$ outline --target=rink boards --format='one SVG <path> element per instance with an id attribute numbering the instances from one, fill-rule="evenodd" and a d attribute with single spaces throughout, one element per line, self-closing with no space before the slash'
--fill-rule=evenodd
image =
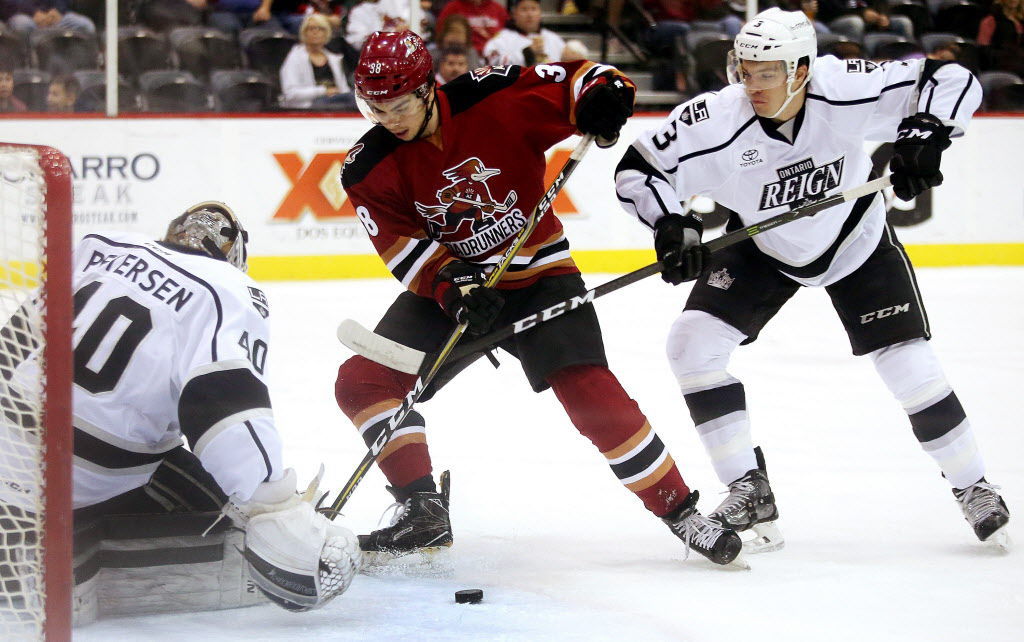
<path id="1" fill-rule="evenodd" d="M 168 220 L 191 204 L 203 200 L 224 200 L 237 211 L 251 234 L 251 272 L 256 279 L 357 278 L 386 275 L 385 268 L 374 252 L 354 210 L 336 179 L 347 152 L 367 128 L 366 120 L 356 117 L 288 117 L 7 119 L 0 121 L 0 140 L 53 145 L 68 155 L 74 170 L 76 236 L 112 228 L 132 230 L 155 236 L 161 234 Z M 1019 150 L 1024 149 L 1024 117 L 976 117 L 966 138 L 958 141 L 943 155 L 944 186 L 910 204 L 896 201 L 890 211 L 891 220 L 918 265 L 1024 265 L 1024 184 L 1020 177 Z M 629 141 L 660 122 L 660 117 L 635 117 L 628 123 L 618 147 L 591 151 L 554 204 L 573 246 L 574 257 L 584 271 L 622 272 L 652 261 L 650 233 L 618 207 L 612 183 L 613 169 Z M 693 207 L 704 213 L 709 231 L 705 238 L 718 233 L 725 216 L 707 199 L 697 199 Z M 549 152 L 549 176 L 553 176 L 571 151 L 574 140 L 568 140 Z M 880 170 L 885 168 L 888 149 L 872 142 L 867 148 Z"/>

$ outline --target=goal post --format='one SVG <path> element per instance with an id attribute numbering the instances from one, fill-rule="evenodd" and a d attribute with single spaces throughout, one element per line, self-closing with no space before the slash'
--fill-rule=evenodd
<path id="1" fill-rule="evenodd" d="M 72 192 L 70 163 L 58 150 L 43 146 L 0 143 L 0 639 L 70 640 L 72 604 L 72 436 L 71 401 L 73 361 L 71 331 L 73 308 L 71 289 L 72 233 Z"/>

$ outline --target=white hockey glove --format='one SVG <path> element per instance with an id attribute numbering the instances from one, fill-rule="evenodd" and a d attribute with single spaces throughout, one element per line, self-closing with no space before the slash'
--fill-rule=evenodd
<path id="1" fill-rule="evenodd" d="M 323 471 L 323 467 L 303 494 L 297 494 L 295 471 L 289 468 L 280 480 L 260 484 L 249 503 L 230 501 L 225 509 L 236 525 L 245 531 L 245 555 L 250 575 L 259 588 L 271 601 L 290 611 L 303 611 L 319 608 L 346 590 L 359 570 L 361 563 L 361 553 L 356 536 L 349 530 L 334 523 L 315 511 L 312 506 Z"/>

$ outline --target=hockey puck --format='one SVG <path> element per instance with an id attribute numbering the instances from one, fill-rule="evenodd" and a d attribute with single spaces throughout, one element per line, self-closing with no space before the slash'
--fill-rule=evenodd
<path id="1" fill-rule="evenodd" d="M 483 598 L 483 591 L 480 589 L 467 589 L 463 590 L 455 591 L 455 601 L 459 604 L 473 604 L 480 603 Z"/>

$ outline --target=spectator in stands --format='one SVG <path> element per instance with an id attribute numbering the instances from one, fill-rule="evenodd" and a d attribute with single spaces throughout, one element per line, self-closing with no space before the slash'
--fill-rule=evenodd
<path id="1" fill-rule="evenodd" d="M 559 62 L 566 44 L 562 38 L 550 30 L 541 27 L 541 8 L 539 0 L 518 0 L 511 8 L 511 20 L 506 26 L 487 42 L 483 50 L 484 59 L 491 65 L 520 65 L 531 66 L 538 63 Z"/>
<path id="2" fill-rule="evenodd" d="M 787 11 L 801 11 L 808 17 L 817 34 L 827 34 L 832 32 L 827 25 L 817 19 L 817 15 L 819 11 L 819 5 L 818 0 L 778 0 L 778 2 L 772 3 L 758 3 L 769 6 L 774 5 Z M 742 18 L 745 17 L 746 2 L 732 0 L 729 4 L 733 11 Z"/>
<path id="3" fill-rule="evenodd" d="M 342 57 L 324 49 L 331 33 L 331 26 L 325 15 L 314 13 L 306 16 L 301 24 L 299 35 L 300 43 L 294 46 L 282 64 L 280 75 L 283 107 L 303 109 L 307 108 L 339 110 L 352 110 L 355 105 L 353 95 L 342 70 Z"/>
<path id="4" fill-rule="evenodd" d="M 366 39 L 375 31 L 402 31 L 408 29 L 409 13 L 409 5 L 408 0 L 364 0 L 352 8 L 348 15 L 347 25 L 345 38 L 352 47 L 359 51 Z"/>
<path id="5" fill-rule="evenodd" d="M 937 45 L 932 52 L 927 54 L 927 58 L 935 60 L 954 62 L 959 60 L 961 52 L 960 46 L 954 40 Z"/>
<path id="6" fill-rule="evenodd" d="M 580 40 L 574 39 L 567 41 L 561 55 L 561 62 L 572 62 L 580 60 L 590 60 L 590 55 L 586 45 Z"/>
<path id="7" fill-rule="evenodd" d="M 434 60 L 439 59 L 442 51 L 451 48 L 464 48 L 467 53 L 467 62 L 470 69 L 480 67 L 480 59 L 477 51 L 473 48 L 471 35 L 472 31 L 467 18 L 458 14 L 449 17 L 442 25 L 439 21 L 440 28 L 432 43 L 428 44 L 428 50 Z"/>
<path id="8" fill-rule="evenodd" d="M 474 49 L 481 54 L 488 40 L 498 33 L 508 21 L 509 17 L 504 7 L 493 0 L 450 0 L 444 7 L 436 20 L 442 31 L 446 22 L 452 14 L 465 16 L 471 29 L 471 42 Z"/>
<path id="9" fill-rule="evenodd" d="M 987 70 L 1000 70 L 1013 72 L 1024 77 L 1024 0 L 993 0 L 990 14 L 981 20 L 977 39 L 983 59 L 983 67 Z"/>
<path id="10" fill-rule="evenodd" d="M 77 99 L 80 92 L 80 84 L 74 76 L 68 75 L 58 75 L 51 80 L 48 91 L 47 100 L 47 108 L 49 112 L 64 113 L 74 112 Z"/>
<path id="11" fill-rule="evenodd" d="M 467 50 L 462 46 L 448 48 L 443 50 L 438 58 L 437 70 L 435 74 L 435 81 L 437 86 L 441 86 L 465 73 L 469 70 Z"/>
<path id="12" fill-rule="evenodd" d="M 69 0 L 1 0 L 0 5 L 0 16 L 12 30 L 21 35 L 26 36 L 37 28 L 57 27 L 90 33 L 95 33 L 95 26 L 91 19 L 85 16 L 69 10 Z"/>
<path id="13" fill-rule="evenodd" d="M 136 5 L 136 14 L 138 21 L 155 31 L 161 32 L 183 26 L 197 26 L 202 24 L 205 13 L 209 5 L 208 0 L 140 0 Z"/>
<path id="14" fill-rule="evenodd" d="M 319 13 L 325 15 L 330 23 L 332 28 L 335 32 L 340 29 L 342 20 L 342 3 L 336 0 L 272 0 L 270 10 L 284 28 L 293 34 L 298 35 L 303 20 L 309 13 Z"/>
<path id="15" fill-rule="evenodd" d="M 862 41 L 865 31 L 892 32 L 914 40 L 914 27 L 909 17 L 901 15 L 890 15 L 888 0 L 818 0 L 818 18 L 828 24 L 832 31 L 844 34 L 857 41 Z M 833 23 L 840 18 L 845 18 L 840 25 Z"/>
<path id="16" fill-rule="evenodd" d="M 13 94 L 14 83 L 13 72 L 13 67 L 9 61 L 5 60 L 0 60 L 0 113 L 23 112 L 27 111 L 26 105 Z"/>
<path id="17" fill-rule="evenodd" d="M 208 3 L 211 10 L 208 20 L 209 24 L 221 31 L 235 35 L 243 29 L 253 27 L 276 29 L 283 29 L 281 24 L 271 11 L 272 0 L 213 0 Z"/>

